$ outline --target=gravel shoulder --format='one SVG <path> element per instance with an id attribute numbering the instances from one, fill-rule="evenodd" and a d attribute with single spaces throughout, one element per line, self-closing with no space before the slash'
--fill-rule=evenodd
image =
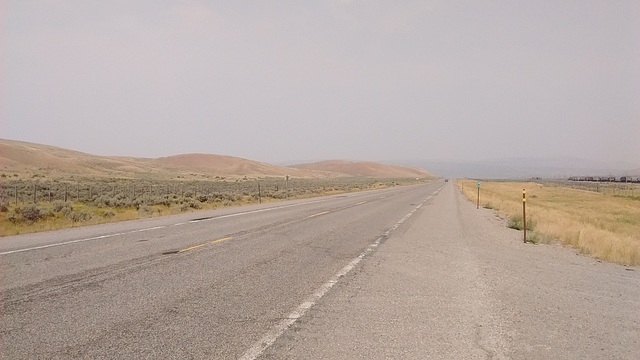
<path id="1" fill-rule="evenodd" d="M 352 272 L 346 276 L 263 354 L 261 358 L 371 359 L 406 358 L 453 359 L 551 359 L 636 359 L 640 348 L 640 269 L 601 262 L 562 246 L 523 244 L 521 232 L 506 228 L 505 221 L 490 209 L 478 209 L 465 199 L 453 185 L 449 184 L 399 228 Z"/>

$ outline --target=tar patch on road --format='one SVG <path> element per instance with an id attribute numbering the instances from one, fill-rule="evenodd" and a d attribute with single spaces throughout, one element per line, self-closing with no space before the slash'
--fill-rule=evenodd
<path id="1" fill-rule="evenodd" d="M 213 216 L 208 217 L 198 218 L 190 220 L 190 222 L 195 222 L 207 220 L 213 219 Z"/>

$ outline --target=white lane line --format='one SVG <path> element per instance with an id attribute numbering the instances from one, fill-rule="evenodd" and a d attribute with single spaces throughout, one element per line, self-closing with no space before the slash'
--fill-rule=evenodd
<path id="1" fill-rule="evenodd" d="M 118 233 L 82 239 L 73 240 L 64 242 L 45 245 L 16 250 L 1 252 L 0 255 L 4 255 L 28 251 L 53 247 L 83 242 L 101 239 L 113 237 L 126 234 L 128 233 L 124 232 L 122 233 Z"/>
<path id="2" fill-rule="evenodd" d="M 168 226 L 155 226 L 157 227 L 146 228 L 138 230 L 136 231 L 139 232 L 143 232 L 153 230 L 165 228 Z"/>
<path id="3" fill-rule="evenodd" d="M 318 288 L 306 299 L 286 317 L 279 322 L 268 331 L 241 356 L 238 360 L 255 360 L 267 349 L 277 341 L 288 329 L 293 324 L 304 315 L 312 307 L 342 278 L 355 268 L 361 260 L 378 247 L 382 240 L 386 238 L 395 230 L 418 210 L 430 199 L 434 196 L 437 192 L 428 197 L 393 226 L 382 234 L 359 255 L 351 261 L 336 274 Z"/>
<path id="4" fill-rule="evenodd" d="M 254 210 L 242 212 L 225 215 L 210 217 L 210 218 L 191 220 L 190 223 L 194 223 L 214 220 L 239 216 L 275 210 L 304 205 L 312 204 L 327 201 L 331 199 L 322 199 L 320 200 L 310 201 L 302 203 L 296 204 L 286 205 L 263 209 Z"/>

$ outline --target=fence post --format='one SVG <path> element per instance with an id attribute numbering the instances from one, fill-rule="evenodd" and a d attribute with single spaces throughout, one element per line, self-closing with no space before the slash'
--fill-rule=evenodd
<path id="1" fill-rule="evenodd" d="M 525 189 L 523 189 L 523 231 L 524 243 L 526 243 L 527 242 L 526 237 L 526 204 Z"/>

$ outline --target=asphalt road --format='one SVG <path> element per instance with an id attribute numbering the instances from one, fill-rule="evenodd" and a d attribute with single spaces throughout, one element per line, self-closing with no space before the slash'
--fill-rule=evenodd
<path id="1" fill-rule="evenodd" d="M 312 359 L 393 358 L 494 359 L 638 359 L 640 352 L 640 269 L 599 262 L 562 247 L 521 244 L 521 233 L 505 228 L 505 222 L 488 209 L 477 210 L 446 182 L 195 213 L 0 239 L 0 257 L 3 308 L 1 317 L 2 357 L 8 359 L 44 359 L 67 358 L 106 359 Z"/>

